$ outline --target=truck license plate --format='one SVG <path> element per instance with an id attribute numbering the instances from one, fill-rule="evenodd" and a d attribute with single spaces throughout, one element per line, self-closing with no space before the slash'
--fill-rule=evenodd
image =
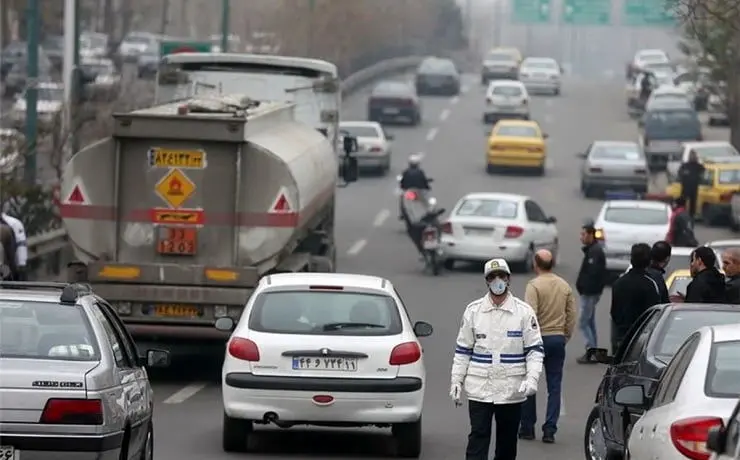
<path id="1" fill-rule="evenodd" d="M 166 255 L 195 255 L 197 246 L 197 229 L 193 228 L 179 227 L 163 227 L 158 227 L 158 237 L 157 250 L 159 254 Z"/>
<path id="2" fill-rule="evenodd" d="M 16 452 L 14 447 L 10 446 L 0 446 L 0 460 L 20 460 L 20 451 Z"/>
<path id="3" fill-rule="evenodd" d="M 352 372 L 357 372 L 357 358 L 342 358 L 304 357 L 293 357 L 292 366 L 293 370 L 312 370 L 329 371 Z"/>
<path id="4" fill-rule="evenodd" d="M 188 305 L 166 304 L 160 304 L 155 306 L 155 312 L 156 316 L 163 317 L 191 318 L 200 316 L 200 311 L 198 307 Z M 3 460 L 1 456 L 0 460 Z"/>

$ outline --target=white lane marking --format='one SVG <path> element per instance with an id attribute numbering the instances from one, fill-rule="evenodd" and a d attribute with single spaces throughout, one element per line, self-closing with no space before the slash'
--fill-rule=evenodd
<path id="1" fill-rule="evenodd" d="M 461 88 L 461 93 L 464 94 L 468 92 L 469 88 L 467 85 L 463 85 Z"/>
<path id="2" fill-rule="evenodd" d="M 187 385 L 171 395 L 166 399 L 164 400 L 164 404 L 179 404 L 184 402 L 205 388 L 208 385 L 205 383 L 193 383 Z"/>
<path id="3" fill-rule="evenodd" d="M 553 115 L 546 115 L 544 119 L 544 120 L 546 124 L 551 124 L 553 121 L 554 120 L 552 116 Z"/>
<path id="4" fill-rule="evenodd" d="M 374 220 L 373 225 L 375 227 L 381 227 L 386 220 L 387 220 L 390 215 L 390 211 L 387 209 L 382 209 L 376 216 Z"/>
<path id="5" fill-rule="evenodd" d="M 546 99 L 545 103 L 546 107 L 552 107 L 553 103 L 553 100 L 551 99 Z"/>
<path id="6" fill-rule="evenodd" d="M 356 241 L 350 248 L 347 252 L 348 256 L 355 256 L 361 252 L 367 244 L 367 240 L 363 239 Z"/>
<path id="7" fill-rule="evenodd" d="M 438 130 L 439 129 L 435 127 L 430 129 L 426 137 L 426 140 L 431 142 L 432 141 L 434 140 L 437 134 Z"/>
<path id="8" fill-rule="evenodd" d="M 444 121 L 448 118 L 450 114 L 450 110 L 449 109 L 445 109 L 441 112 L 440 117 L 440 121 Z"/>
<path id="9" fill-rule="evenodd" d="M 459 103 L 459 96 L 455 96 L 450 100 L 450 104 L 453 105 L 457 105 L 455 104 Z"/>

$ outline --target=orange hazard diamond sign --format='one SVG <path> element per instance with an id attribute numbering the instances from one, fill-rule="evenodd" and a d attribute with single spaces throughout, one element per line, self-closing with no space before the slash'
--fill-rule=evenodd
<path id="1" fill-rule="evenodd" d="M 157 183 L 155 189 L 156 193 L 172 208 L 179 208 L 196 192 L 196 186 L 180 169 L 174 168 Z"/>

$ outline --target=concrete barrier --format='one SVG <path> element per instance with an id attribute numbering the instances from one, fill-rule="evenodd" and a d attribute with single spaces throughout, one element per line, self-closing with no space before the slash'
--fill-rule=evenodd
<path id="1" fill-rule="evenodd" d="M 28 239 L 29 259 L 29 279 L 46 280 L 56 278 L 62 273 L 68 262 L 72 260 L 73 255 L 65 229 L 56 230 L 33 236 Z M 391 75 L 407 71 L 416 68 L 424 57 L 417 56 L 409 56 L 389 59 L 380 62 L 347 76 L 342 82 L 341 90 L 343 98 L 348 96 L 375 80 L 384 76 Z"/>

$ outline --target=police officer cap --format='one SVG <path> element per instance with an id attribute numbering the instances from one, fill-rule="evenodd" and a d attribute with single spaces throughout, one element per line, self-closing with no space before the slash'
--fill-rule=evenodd
<path id="1" fill-rule="evenodd" d="M 511 275 L 511 271 L 508 264 L 505 260 L 500 258 L 495 258 L 497 259 L 492 259 L 486 262 L 484 268 L 484 277 L 488 278 L 487 277 L 493 273 L 506 273 L 507 275 Z"/>

